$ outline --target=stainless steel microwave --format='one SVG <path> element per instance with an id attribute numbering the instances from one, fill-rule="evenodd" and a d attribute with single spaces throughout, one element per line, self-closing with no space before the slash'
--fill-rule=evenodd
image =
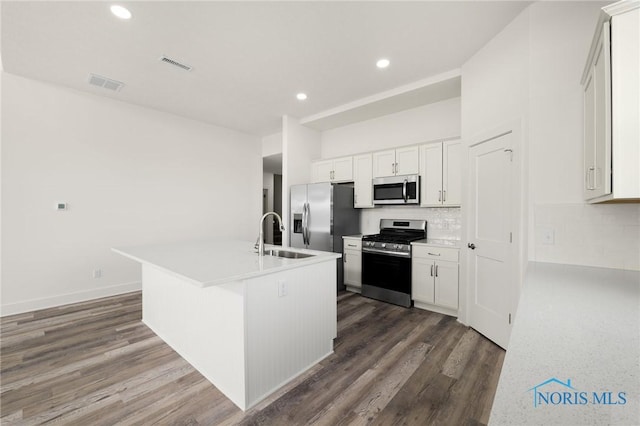
<path id="1" fill-rule="evenodd" d="M 404 175 L 402 176 L 382 177 L 373 179 L 373 203 L 377 205 L 389 205 L 391 204 L 399 205 L 419 204 L 419 188 L 420 180 L 419 175 Z"/>

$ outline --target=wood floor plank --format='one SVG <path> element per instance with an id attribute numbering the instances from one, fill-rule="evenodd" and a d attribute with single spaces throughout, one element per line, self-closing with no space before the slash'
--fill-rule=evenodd
<path id="1" fill-rule="evenodd" d="M 68 425 L 262 425 L 417 424 L 486 424 L 505 352 L 479 334 L 444 315 L 416 309 L 408 309 L 384 303 L 349 292 L 340 292 L 337 300 L 338 336 L 334 342 L 334 353 L 281 388 L 247 412 L 243 412 L 141 322 L 141 294 L 137 292 L 1 318 L 0 324 L 0 422 L 4 425 L 54 423 Z"/>

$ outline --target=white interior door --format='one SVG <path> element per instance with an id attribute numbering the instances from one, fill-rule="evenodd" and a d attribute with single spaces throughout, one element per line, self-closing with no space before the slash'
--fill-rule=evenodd
<path id="1" fill-rule="evenodd" d="M 511 237 L 513 196 L 511 184 L 512 178 L 512 133 L 507 133 L 474 146 L 470 149 L 469 166 L 470 210 L 469 249 L 470 311 L 469 322 L 471 326 L 502 347 L 506 348 L 511 328 L 512 296 L 515 286 Z"/>

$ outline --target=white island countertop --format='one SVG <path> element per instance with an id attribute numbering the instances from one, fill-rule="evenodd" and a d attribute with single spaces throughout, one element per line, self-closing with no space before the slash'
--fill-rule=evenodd
<path id="1" fill-rule="evenodd" d="M 271 248 L 302 253 L 312 254 L 312 257 L 296 259 L 283 258 L 272 256 L 258 256 L 254 247 L 254 242 L 233 240 L 185 242 L 177 243 L 112 248 L 112 251 L 144 264 L 152 265 L 177 276 L 183 278 L 199 287 L 207 287 L 269 274 L 329 260 L 341 258 L 341 254 L 329 252 L 266 245 L 267 249 Z"/>
<path id="2" fill-rule="evenodd" d="M 640 425 L 640 272 L 634 271 L 533 262 L 529 263 L 526 278 L 494 401 L 489 425 L 590 425 L 611 424 Z"/>

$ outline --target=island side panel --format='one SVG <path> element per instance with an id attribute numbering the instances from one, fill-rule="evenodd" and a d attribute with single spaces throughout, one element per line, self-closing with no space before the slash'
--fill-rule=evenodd
<path id="1" fill-rule="evenodd" d="M 251 407 L 280 387 L 306 370 L 333 352 L 333 340 L 337 335 L 337 302 L 336 267 L 335 258 L 324 262 L 247 280 L 246 314 L 247 328 L 247 408 Z"/>
<path id="2" fill-rule="evenodd" d="M 245 409 L 244 315 L 243 286 L 242 281 L 204 288 L 198 287 L 151 265 L 143 264 L 143 322 L 241 409 Z"/>

